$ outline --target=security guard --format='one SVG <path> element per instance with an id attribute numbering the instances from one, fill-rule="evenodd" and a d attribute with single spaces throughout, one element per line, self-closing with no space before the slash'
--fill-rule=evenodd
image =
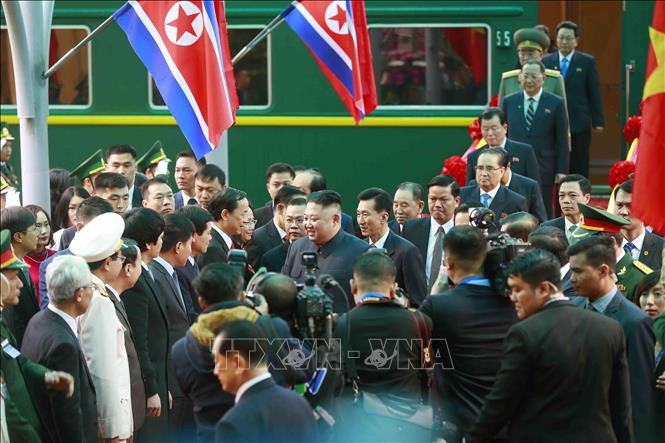
<path id="1" fill-rule="evenodd" d="M 167 157 L 162 145 L 161 141 L 157 140 L 143 156 L 137 160 L 137 171 L 145 174 L 148 179 L 153 178 L 158 175 L 164 175 L 168 177 L 168 164 L 171 160 Z"/>
<path id="2" fill-rule="evenodd" d="M 544 52 L 549 47 L 550 41 L 549 37 L 541 30 L 534 28 L 523 28 L 515 32 L 514 37 L 520 64 L 524 65 L 527 61 L 532 60 L 541 61 Z M 500 107 L 504 96 L 517 92 L 522 90 L 518 81 L 518 76 L 522 70 L 519 69 L 503 72 L 498 94 Z M 566 99 L 564 78 L 560 74 L 558 70 L 546 69 L 545 72 L 546 77 L 543 86 L 544 90 L 557 95 L 563 98 L 565 103 Z"/>
<path id="3" fill-rule="evenodd" d="M 70 177 L 77 177 L 84 188 L 92 195 L 94 190 L 94 179 L 97 175 L 105 170 L 102 152 L 99 148 L 95 153 L 79 165 L 70 173 Z"/>
<path id="4" fill-rule="evenodd" d="M 617 263 L 615 269 L 617 280 L 616 284 L 619 290 L 628 298 L 633 300 L 634 292 L 637 285 L 644 276 L 654 271 L 643 263 L 638 260 L 634 260 L 631 255 L 627 254 L 621 246 L 621 227 L 630 223 L 624 218 L 579 202 L 578 204 L 583 217 L 583 221 L 571 235 L 571 244 L 588 235 L 606 233 L 614 237 L 617 243 L 616 249 L 617 255 Z"/>

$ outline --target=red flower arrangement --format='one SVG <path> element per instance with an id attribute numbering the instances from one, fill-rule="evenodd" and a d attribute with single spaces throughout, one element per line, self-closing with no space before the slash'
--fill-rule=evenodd
<path id="1" fill-rule="evenodd" d="M 616 185 L 617 186 L 631 178 L 635 171 L 635 165 L 632 161 L 623 160 L 625 161 L 620 161 L 613 164 L 609 171 L 608 178 L 608 182 L 610 189 L 614 189 Z"/>
<path id="2" fill-rule="evenodd" d="M 444 160 L 444 166 L 441 171 L 441 174 L 450 175 L 455 179 L 460 187 L 465 186 L 466 182 L 466 174 L 467 162 L 459 156 L 455 155 L 448 158 Z"/>
<path id="3" fill-rule="evenodd" d="M 641 127 L 642 117 L 634 115 L 628 118 L 624 126 L 623 130 L 624 138 L 629 145 L 637 138 L 639 137 Z"/>
<path id="4" fill-rule="evenodd" d="M 480 122 L 479 118 L 476 118 L 471 124 L 468 128 L 468 132 L 469 136 L 473 141 L 477 141 L 483 138 L 480 127 Z"/>

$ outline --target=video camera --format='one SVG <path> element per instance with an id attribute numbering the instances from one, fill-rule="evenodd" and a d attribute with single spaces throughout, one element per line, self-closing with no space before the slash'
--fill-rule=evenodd
<path id="1" fill-rule="evenodd" d="M 320 338 L 329 339 L 332 337 L 333 315 L 333 304 L 332 299 L 316 282 L 317 256 L 315 252 L 302 252 L 302 264 L 305 268 L 305 279 L 303 287 L 296 296 L 296 326 L 300 333 L 305 338 Z M 337 284 L 332 277 L 326 276 L 329 278 L 322 278 L 322 284 L 325 286 L 329 285 L 333 286 Z"/>
<path id="2" fill-rule="evenodd" d="M 510 237 L 507 233 L 503 232 L 488 233 L 489 229 L 494 226 L 494 220 L 495 216 L 494 212 L 487 208 L 474 208 L 469 214 L 470 224 L 475 227 L 484 231 L 488 241 L 488 249 L 486 258 L 483 264 L 484 275 L 488 278 L 493 289 L 499 294 L 503 296 L 508 296 L 507 277 L 505 274 L 505 270 L 511 261 L 531 248 L 530 243 L 521 243 Z"/>

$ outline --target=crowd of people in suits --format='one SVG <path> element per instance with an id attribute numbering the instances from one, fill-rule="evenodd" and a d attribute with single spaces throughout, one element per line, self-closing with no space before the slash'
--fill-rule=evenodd
<path id="1" fill-rule="evenodd" d="M 141 160 L 131 145 L 116 145 L 92 155 L 70 174 L 80 182 L 55 192 L 53 208 L 5 206 L 5 192 L 17 182 L 3 182 L 1 254 L 2 294 L 2 441 L 39 442 L 150 441 L 413 441 L 417 428 L 448 442 L 519 441 L 657 442 L 665 435 L 665 284 L 661 274 L 664 240 L 631 213 L 632 179 L 621 184 L 608 211 L 590 206 L 591 188 L 586 172 L 573 169 L 585 160 L 570 160 L 570 143 L 587 152 L 590 127 L 602 128 L 592 86 L 587 105 L 580 105 L 575 77 L 596 69 L 592 57 L 575 51 L 578 28 L 566 21 L 557 28 L 558 52 L 535 60 L 545 41 L 533 29 L 523 33 L 518 50 L 530 54 L 517 74 L 522 89 L 503 98 L 500 107 L 489 107 L 478 117 L 486 144 L 468 156 L 466 187 L 450 175 L 434 175 L 425 188 L 414 182 L 399 183 L 393 194 L 375 187 L 358 192 L 355 219 L 343 212 L 342 196 L 329 188 L 322 170 L 279 162 L 268 166 L 264 180 L 270 201 L 255 207 L 244 191 L 227 186 L 224 170 L 183 150 L 175 160 L 176 193 L 155 166 L 166 157 L 157 144 Z M 277 339 L 292 343 L 308 337 L 297 322 L 298 291 L 308 275 L 303 253 L 317 256 L 316 275 L 335 282 L 328 294 L 335 316 L 326 368 L 299 365 L 281 371 L 282 355 L 270 343 Z M 501 234 L 528 250 L 505 264 L 506 293 L 489 280 L 485 266 L 491 240 Z M 548 65 L 561 69 L 568 99 L 542 89 Z M 228 262 L 238 248 L 246 253 L 247 263 L 240 268 Z M 297 349 L 309 361 L 318 349 L 301 341 Z M 478 214 L 490 215 L 490 225 L 478 228 Z"/>

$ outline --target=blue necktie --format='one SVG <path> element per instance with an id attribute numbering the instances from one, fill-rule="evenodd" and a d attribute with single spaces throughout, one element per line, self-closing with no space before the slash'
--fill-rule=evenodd
<path id="1" fill-rule="evenodd" d="M 563 58 L 561 61 L 560 66 L 560 72 L 565 79 L 569 65 L 569 62 L 567 58 Z"/>
<path id="2" fill-rule="evenodd" d="M 487 193 L 485 193 L 481 195 L 482 203 L 485 208 L 489 208 L 491 196 Z"/>
<path id="3" fill-rule="evenodd" d="M 624 249 L 634 260 L 635 258 L 635 257 L 633 253 L 637 248 L 633 243 L 629 242 L 624 245 Z"/>

